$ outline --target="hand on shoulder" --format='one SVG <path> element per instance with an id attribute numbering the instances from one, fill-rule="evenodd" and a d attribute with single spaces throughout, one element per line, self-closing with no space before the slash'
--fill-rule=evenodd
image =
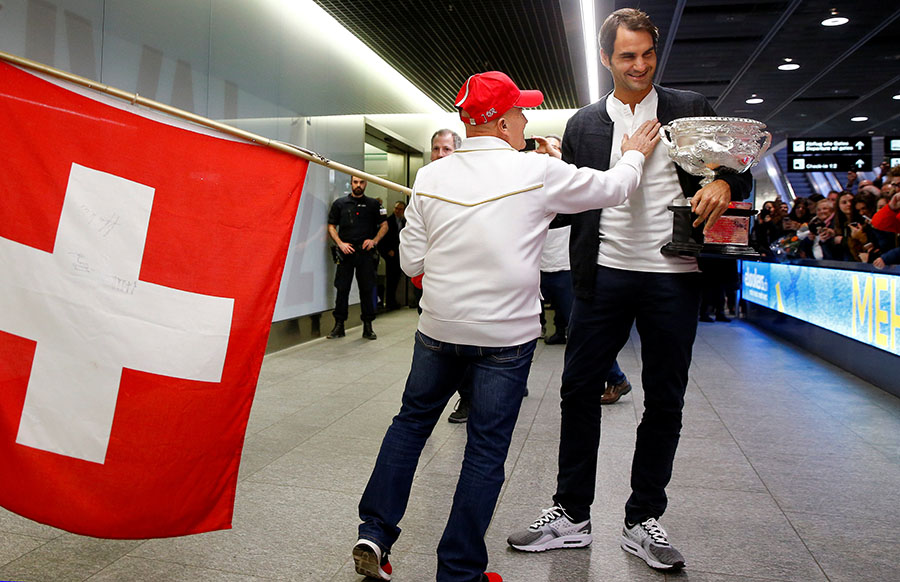
<path id="1" fill-rule="evenodd" d="M 633 150 L 641 152 L 645 157 L 650 155 L 660 139 L 659 132 L 661 125 L 657 119 L 645 121 L 630 137 L 627 133 L 623 137 L 621 148 L 622 153 Z"/>

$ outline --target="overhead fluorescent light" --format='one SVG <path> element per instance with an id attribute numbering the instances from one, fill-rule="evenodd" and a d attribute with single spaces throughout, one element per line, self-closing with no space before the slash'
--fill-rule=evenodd
<path id="1" fill-rule="evenodd" d="M 283 11 L 285 15 L 293 18 L 296 28 L 288 33 L 303 33 L 311 29 L 328 39 L 327 49 L 345 56 L 348 61 L 360 62 L 369 70 L 375 72 L 385 85 L 408 95 L 423 111 L 431 113 L 442 113 L 446 111 L 378 55 L 358 38 L 312 0 L 269 0 L 275 2 Z"/>
<path id="2" fill-rule="evenodd" d="M 868 121 L 869 118 L 866 116 L 855 116 L 850 119 L 851 122 L 861 122 Z"/>
<path id="3" fill-rule="evenodd" d="M 830 17 L 822 21 L 821 25 L 828 27 L 840 26 L 845 24 L 849 22 L 849 19 L 845 17 L 839 16 L 836 10 L 832 9 Z"/>
<path id="4" fill-rule="evenodd" d="M 745 101 L 745 103 L 753 105 L 763 103 L 765 99 L 758 97 L 758 96 L 754 94 L 749 98 Z"/>
<path id="5" fill-rule="evenodd" d="M 785 71 L 789 71 L 796 70 L 800 68 L 799 64 L 793 62 L 793 59 L 789 58 L 783 58 L 785 62 L 777 67 L 780 70 Z"/>
<path id="6" fill-rule="evenodd" d="M 594 9 L 594 0 L 580 0 L 582 21 L 582 26 L 585 54 L 585 62 L 587 70 L 587 74 L 589 97 L 591 104 L 599 99 L 599 74 L 598 43 L 596 27 L 596 19 Z"/>

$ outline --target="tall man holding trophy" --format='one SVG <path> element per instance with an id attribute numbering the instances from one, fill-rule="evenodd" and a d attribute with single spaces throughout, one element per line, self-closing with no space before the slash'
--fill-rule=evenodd
<path id="1" fill-rule="evenodd" d="M 682 411 L 697 323 L 700 289 L 696 257 L 664 255 L 659 251 L 672 237 L 672 214 L 667 207 L 688 197 L 696 217 L 693 225 L 708 229 L 725 211 L 732 200 L 744 200 L 751 190 L 752 176 L 722 167 L 716 170 L 712 181 L 701 188 L 700 180 L 672 162 L 660 146 L 647 158 L 640 187 L 621 206 L 571 215 L 570 255 L 576 298 L 571 316 L 561 390 L 561 431 L 557 485 L 552 506 L 526 529 L 511 534 L 508 541 L 513 548 L 528 551 L 587 546 L 592 542 L 590 508 L 594 499 L 601 420 L 600 402 L 607 373 L 635 323 L 641 339 L 644 412 L 637 433 L 631 476 L 632 493 L 626 504 L 621 546 L 654 568 L 671 570 L 684 567 L 684 556 L 668 542 L 667 533 L 658 522 L 667 507 L 666 491 L 682 426 Z M 684 117 L 715 116 L 713 109 L 701 94 L 653 85 L 657 58 L 658 30 L 644 12 L 626 8 L 609 15 L 599 33 L 602 63 L 614 77 L 614 92 L 577 112 L 568 122 L 563 141 L 563 161 L 606 171 L 618 161 L 621 139 L 647 120 L 657 118 L 662 125 Z"/>

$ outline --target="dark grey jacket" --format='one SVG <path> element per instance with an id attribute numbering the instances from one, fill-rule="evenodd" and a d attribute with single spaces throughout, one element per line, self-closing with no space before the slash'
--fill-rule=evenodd
<path id="1" fill-rule="evenodd" d="M 562 159 L 579 167 L 589 167 L 600 170 L 608 170 L 613 136 L 613 123 L 606 111 L 606 96 L 597 102 L 582 108 L 567 122 L 562 145 Z M 597 266 L 596 261 L 599 244 L 600 210 L 592 210 L 563 218 L 572 225 L 570 242 L 570 257 L 575 293 L 579 298 L 590 300 L 593 295 Z M 714 111 L 704 96 L 694 92 L 671 89 L 654 85 L 658 95 L 657 117 L 663 125 L 681 117 L 714 116 Z M 717 172 L 717 178 L 726 181 L 731 189 L 732 200 L 743 200 L 748 196 L 752 187 L 752 178 L 749 171 L 739 174 L 729 171 Z M 685 196 L 690 198 L 700 187 L 700 178 L 689 174 L 676 165 L 678 179 Z"/>

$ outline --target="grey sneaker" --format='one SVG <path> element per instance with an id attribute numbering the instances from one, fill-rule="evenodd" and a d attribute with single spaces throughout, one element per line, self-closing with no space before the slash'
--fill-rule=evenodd
<path id="1" fill-rule="evenodd" d="M 622 549 L 641 558 L 652 568 L 670 570 L 679 569 L 685 567 L 685 560 L 681 553 L 669 543 L 666 532 L 654 518 L 650 518 L 629 528 L 627 524 L 623 529 L 621 544 Z"/>
<path id="2" fill-rule="evenodd" d="M 584 547 L 590 545 L 592 541 L 590 520 L 577 523 L 573 523 L 561 506 L 555 506 L 548 509 L 544 509 L 542 515 L 525 530 L 513 533 L 507 540 L 510 546 L 518 550 L 532 552 L 538 552 L 551 549 Z"/>

